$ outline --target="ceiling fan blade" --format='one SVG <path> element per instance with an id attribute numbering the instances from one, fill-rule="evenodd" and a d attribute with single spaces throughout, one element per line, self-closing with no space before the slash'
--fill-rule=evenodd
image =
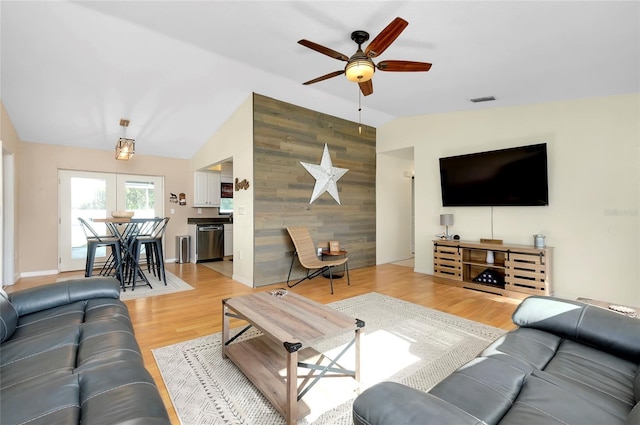
<path id="1" fill-rule="evenodd" d="M 338 70 L 340 71 L 335 71 L 333 72 L 303 83 L 303 85 L 307 85 L 319 82 L 340 75 L 344 74 L 344 70 Z"/>
<path id="2" fill-rule="evenodd" d="M 370 80 L 366 81 L 367 82 L 358 83 L 361 91 L 364 96 L 367 96 L 373 93 L 373 86 L 371 78 Z"/>
<path id="3" fill-rule="evenodd" d="M 350 58 L 343 54 L 331 49 L 310 41 L 303 39 L 298 41 L 298 43 L 304 46 L 321 53 L 336 59 L 343 61 L 348 61 Z"/>
<path id="4" fill-rule="evenodd" d="M 397 17 L 384 29 L 376 36 L 366 48 L 365 53 L 370 58 L 376 57 L 383 53 L 401 33 L 405 29 L 408 24 L 408 22 L 401 18 Z"/>
<path id="5" fill-rule="evenodd" d="M 377 64 L 377 68 L 382 71 L 401 72 L 412 72 L 429 71 L 432 65 L 431 63 L 422 62 L 402 61 L 391 60 L 387 61 L 382 61 Z"/>

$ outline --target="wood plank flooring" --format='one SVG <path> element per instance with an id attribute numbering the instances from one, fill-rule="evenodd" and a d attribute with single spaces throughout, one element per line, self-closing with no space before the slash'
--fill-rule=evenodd
<path id="1" fill-rule="evenodd" d="M 179 423 L 151 351 L 153 349 L 221 331 L 221 299 L 255 292 L 287 287 L 284 283 L 253 289 L 201 265 L 172 263 L 165 265 L 167 269 L 191 285 L 195 290 L 160 296 L 126 301 L 135 328 L 136 336 L 143 353 L 145 364 L 155 380 L 174 424 Z M 350 270 L 351 285 L 347 286 L 346 278 L 334 280 L 335 294 L 330 294 L 328 280 L 321 277 L 303 283 L 290 290 L 324 304 L 370 292 L 376 292 L 507 330 L 515 328 L 511 321 L 511 315 L 520 301 L 512 299 L 436 283 L 427 275 L 415 273 L 411 267 L 389 264 Z M 59 277 L 83 276 L 79 271 L 57 275 L 20 279 L 15 285 L 3 288 L 9 292 L 54 282 Z"/>

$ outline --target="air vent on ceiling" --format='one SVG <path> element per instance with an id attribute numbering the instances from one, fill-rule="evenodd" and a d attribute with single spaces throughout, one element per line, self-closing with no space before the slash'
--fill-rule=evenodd
<path id="1" fill-rule="evenodd" d="M 497 99 L 493 96 L 487 96 L 485 97 L 481 97 L 470 99 L 471 102 L 476 103 L 487 102 L 491 101 L 495 101 Z"/>

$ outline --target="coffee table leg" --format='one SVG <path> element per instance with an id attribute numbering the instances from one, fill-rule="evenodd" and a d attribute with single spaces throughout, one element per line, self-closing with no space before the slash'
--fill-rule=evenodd
<path id="1" fill-rule="evenodd" d="M 287 352 L 287 403 L 286 410 L 287 414 L 286 418 L 287 424 L 297 424 L 297 374 L 298 354 L 295 350 L 294 352 Z"/>
<path id="2" fill-rule="evenodd" d="M 229 316 L 226 314 L 227 312 L 226 300 L 224 298 L 222 301 L 222 347 L 221 351 L 223 360 L 227 358 L 226 351 L 226 343 L 229 339 Z"/>
<path id="3" fill-rule="evenodd" d="M 355 330 L 355 374 L 354 379 L 358 382 L 360 382 L 360 368 L 361 364 L 360 359 L 360 353 L 361 345 L 360 338 L 361 334 L 361 330 L 360 328 Z"/>

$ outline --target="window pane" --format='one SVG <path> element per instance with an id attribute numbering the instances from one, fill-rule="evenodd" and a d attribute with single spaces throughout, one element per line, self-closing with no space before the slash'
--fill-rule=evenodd
<path id="1" fill-rule="evenodd" d="M 155 216 L 154 210 L 155 206 L 156 189 L 153 182 L 131 181 L 125 181 L 125 190 L 126 196 L 125 200 L 126 210 L 135 212 L 134 217 L 141 218 L 151 218 Z"/>
<path id="2" fill-rule="evenodd" d="M 220 202 L 220 206 L 219 213 L 224 214 L 228 214 L 233 212 L 233 198 L 221 198 Z"/>
<path id="3" fill-rule="evenodd" d="M 102 179 L 74 177 L 70 179 L 71 185 L 71 259 L 82 259 L 86 258 L 86 236 L 78 217 L 80 217 L 88 221 L 92 218 L 101 217 L 107 217 L 106 204 L 106 181 Z M 104 223 L 92 223 L 94 228 L 98 234 L 106 234 L 106 228 Z M 106 247 L 99 247 L 96 253 L 96 257 L 106 256 Z"/>

